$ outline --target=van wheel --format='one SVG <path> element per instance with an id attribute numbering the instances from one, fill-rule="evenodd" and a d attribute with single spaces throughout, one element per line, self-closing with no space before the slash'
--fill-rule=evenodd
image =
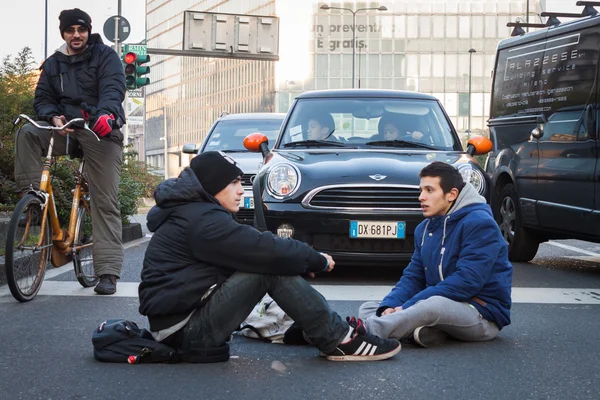
<path id="1" fill-rule="evenodd" d="M 508 256 L 511 261 L 520 262 L 527 262 L 534 258 L 537 252 L 540 241 L 526 229 L 522 227 L 522 220 L 517 196 L 515 188 L 513 184 L 507 184 L 502 189 L 496 207 L 495 214 L 502 234 L 508 245 Z"/>

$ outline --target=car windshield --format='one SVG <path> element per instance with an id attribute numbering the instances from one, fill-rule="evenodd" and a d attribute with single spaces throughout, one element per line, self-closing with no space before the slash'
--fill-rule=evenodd
<path id="1" fill-rule="evenodd" d="M 218 122 L 208 138 L 203 151 L 217 150 L 235 152 L 246 152 L 243 143 L 244 138 L 250 134 L 258 132 L 262 133 L 268 138 L 270 143 L 274 143 L 278 135 L 282 120 L 276 119 L 241 119 L 239 120 L 223 120 Z"/>
<path id="2" fill-rule="evenodd" d="M 449 122 L 437 101 L 430 100 L 375 98 L 343 98 L 329 99 L 299 99 L 293 109 L 278 146 L 285 148 L 320 147 L 333 147 L 364 148 L 380 148 L 385 147 L 444 150 L 456 150 L 460 148 Z"/>

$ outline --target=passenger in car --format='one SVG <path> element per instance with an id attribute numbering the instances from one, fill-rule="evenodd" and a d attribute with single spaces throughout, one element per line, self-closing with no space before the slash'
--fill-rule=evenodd
<path id="1" fill-rule="evenodd" d="M 333 118 L 330 113 L 324 112 L 320 112 L 311 116 L 307 124 L 307 140 L 325 140 L 329 138 L 338 139 L 332 136 L 332 135 L 335 130 L 335 124 Z"/>
<path id="2" fill-rule="evenodd" d="M 485 341 L 494 339 L 502 328 L 510 323 L 511 291 L 513 268 L 508 259 L 507 245 L 492 215 L 490 207 L 470 183 L 464 183 L 460 172 L 451 165 L 441 162 L 435 162 L 422 169 L 419 176 L 421 193 L 419 199 L 425 220 L 416 227 L 415 234 L 415 249 L 411 260 L 398 283 L 381 302 L 366 302 L 359 309 L 359 321 L 363 320 L 368 332 L 381 337 L 401 339 L 412 339 L 422 347 L 431 347 L 443 343 L 448 336 L 465 341 Z"/>
<path id="3" fill-rule="evenodd" d="M 366 333 L 362 324 L 347 322 L 331 309 L 326 299 L 300 275 L 312 275 L 333 270 L 335 263 L 330 255 L 318 252 L 305 243 L 291 238 L 282 238 L 268 231 L 262 232 L 248 225 L 238 224 L 231 215 L 237 212 L 244 193 L 241 183 L 242 171 L 234 160 L 222 152 L 209 151 L 196 156 L 178 177 L 167 180 L 159 185 L 155 191 L 156 206 L 148 213 L 148 228 L 154 233 L 145 255 L 139 288 L 140 313 L 148 317 L 151 333 L 155 339 L 176 348 L 199 362 L 225 361 L 229 359 L 229 339 L 267 291 L 283 310 L 302 327 L 306 335 L 329 361 L 372 361 L 390 358 L 400 351 L 400 342 L 392 339 L 382 339 Z"/>

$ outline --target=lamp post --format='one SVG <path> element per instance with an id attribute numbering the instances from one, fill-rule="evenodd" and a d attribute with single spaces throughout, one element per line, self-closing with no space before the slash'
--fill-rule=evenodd
<path id="1" fill-rule="evenodd" d="M 47 59 L 48 49 L 48 0 L 45 0 L 45 21 L 44 48 L 44 60 Z"/>
<path id="2" fill-rule="evenodd" d="M 471 132 L 471 104 L 472 82 L 472 55 L 477 51 L 473 48 L 469 49 L 469 78 L 468 99 L 468 129 L 467 127 L 468 138 L 470 138 Z"/>
<path id="3" fill-rule="evenodd" d="M 383 6 L 378 7 L 362 8 L 355 10 L 349 8 L 337 7 L 332 7 L 326 4 L 322 4 L 319 9 L 326 10 L 335 9 L 344 11 L 348 11 L 352 13 L 353 17 L 352 30 L 353 34 L 352 47 L 352 88 L 355 88 L 355 64 L 356 42 L 356 14 L 360 11 L 374 10 L 381 11 L 387 11 L 387 7 Z"/>
<path id="4" fill-rule="evenodd" d="M 292 80 L 286 80 L 284 84 L 285 88 L 288 92 L 288 109 L 290 108 L 291 98 L 291 89 L 292 88 L 288 89 L 288 83 L 293 86 L 296 83 Z"/>

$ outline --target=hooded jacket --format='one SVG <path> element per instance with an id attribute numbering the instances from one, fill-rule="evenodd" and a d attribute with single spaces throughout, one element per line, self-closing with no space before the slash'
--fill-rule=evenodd
<path id="1" fill-rule="evenodd" d="M 182 321 L 195 309 L 203 306 L 208 299 L 202 297 L 208 289 L 215 284 L 219 285 L 235 272 L 240 271 L 259 274 L 298 275 L 310 272 L 320 272 L 326 268 L 326 259 L 305 243 L 292 239 L 283 239 L 269 232 L 261 232 L 248 225 L 240 224 L 234 220 L 233 215 L 220 205 L 218 201 L 204 190 L 193 171 L 187 166 L 177 178 L 166 180 L 158 186 L 154 193 L 156 204 L 148 213 L 148 229 L 154 232 L 145 255 L 139 288 L 139 313 L 148 316 L 151 331 L 156 332 L 170 327 Z"/>
<path id="2" fill-rule="evenodd" d="M 446 215 L 429 218 L 418 225 L 415 231 L 415 251 L 399 282 L 381 302 L 378 314 L 388 307 L 407 309 L 419 301 L 434 296 L 442 296 L 458 302 L 466 302 L 475 307 L 484 318 L 497 324 L 500 329 L 510 323 L 511 293 L 513 267 L 508 260 L 508 251 L 507 246 L 484 198 L 478 194 L 472 185 L 466 184 L 452 207 Z"/>
<path id="3" fill-rule="evenodd" d="M 45 61 L 41 67 L 42 71 L 35 92 L 34 107 L 38 118 L 48 120 L 53 116 L 64 115 L 68 120 L 82 117 L 81 110 L 81 103 L 85 103 L 97 109 L 96 115 L 113 114 L 118 126 L 122 126 L 125 122 L 125 115 L 122 105 L 125 93 L 125 79 L 123 65 L 116 52 L 111 48 L 103 43 L 99 34 L 90 34 L 86 50 L 79 54 L 70 56 L 66 54 L 66 43 Z"/>

